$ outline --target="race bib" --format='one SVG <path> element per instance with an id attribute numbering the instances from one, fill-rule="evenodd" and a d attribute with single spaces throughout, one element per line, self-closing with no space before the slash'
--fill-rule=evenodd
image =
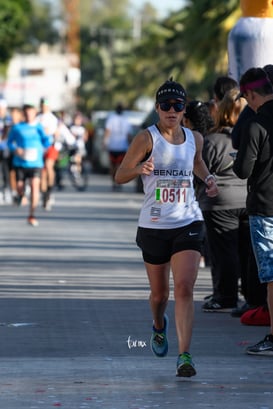
<path id="1" fill-rule="evenodd" d="M 37 160 L 38 156 L 37 149 L 33 148 L 29 148 L 24 150 L 24 160 L 31 162 L 33 162 Z"/>
<path id="2" fill-rule="evenodd" d="M 179 204 L 184 205 L 188 203 L 190 199 L 190 192 L 189 188 L 191 188 L 191 181 L 187 179 L 180 179 L 176 180 L 157 180 L 157 186 L 155 190 L 155 201 L 162 204 L 167 203 L 175 203 Z"/>

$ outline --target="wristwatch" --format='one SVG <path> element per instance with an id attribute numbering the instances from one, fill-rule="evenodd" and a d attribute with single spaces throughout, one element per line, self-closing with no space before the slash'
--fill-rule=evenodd
<path id="1" fill-rule="evenodd" d="M 215 182 L 215 178 L 214 175 L 210 174 L 209 175 L 208 174 L 204 180 L 205 184 L 206 182 L 206 185 L 209 179 L 213 179 Z"/>

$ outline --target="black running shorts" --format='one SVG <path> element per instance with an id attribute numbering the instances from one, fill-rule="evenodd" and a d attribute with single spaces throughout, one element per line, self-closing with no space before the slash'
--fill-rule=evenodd
<path id="1" fill-rule="evenodd" d="M 15 167 L 16 176 L 16 180 L 19 181 L 24 181 L 27 179 L 31 179 L 35 177 L 41 178 L 41 168 L 29 168 Z"/>
<path id="2" fill-rule="evenodd" d="M 172 229 L 154 229 L 139 227 L 137 231 L 136 242 L 142 251 L 144 261 L 153 264 L 163 264 L 169 262 L 173 254 L 185 250 L 194 250 L 201 253 L 205 235 L 204 221 L 197 221 L 183 227 Z"/>

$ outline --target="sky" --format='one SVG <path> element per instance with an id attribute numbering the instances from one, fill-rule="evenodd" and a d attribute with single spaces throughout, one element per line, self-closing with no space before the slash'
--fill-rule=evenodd
<path id="1" fill-rule="evenodd" d="M 160 17 L 165 17 L 171 12 L 181 9 L 185 4 L 185 0 L 131 0 L 131 4 L 132 4 L 135 10 L 139 10 L 145 3 L 150 3 L 156 10 L 157 8 Z"/>

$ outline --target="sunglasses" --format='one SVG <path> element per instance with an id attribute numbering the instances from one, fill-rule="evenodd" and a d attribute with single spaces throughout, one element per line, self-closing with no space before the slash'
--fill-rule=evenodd
<path id="1" fill-rule="evenodd" d="M 182 112 L 185 106 L 186 105 L 182 102 L 173 102 L 175 103 L 167 102 L 166 102 L 159 103 L 159 105 L 161 110 L 166 112 L 170 110 L 172 106 L 174 108 L 175 112 Z"/>

